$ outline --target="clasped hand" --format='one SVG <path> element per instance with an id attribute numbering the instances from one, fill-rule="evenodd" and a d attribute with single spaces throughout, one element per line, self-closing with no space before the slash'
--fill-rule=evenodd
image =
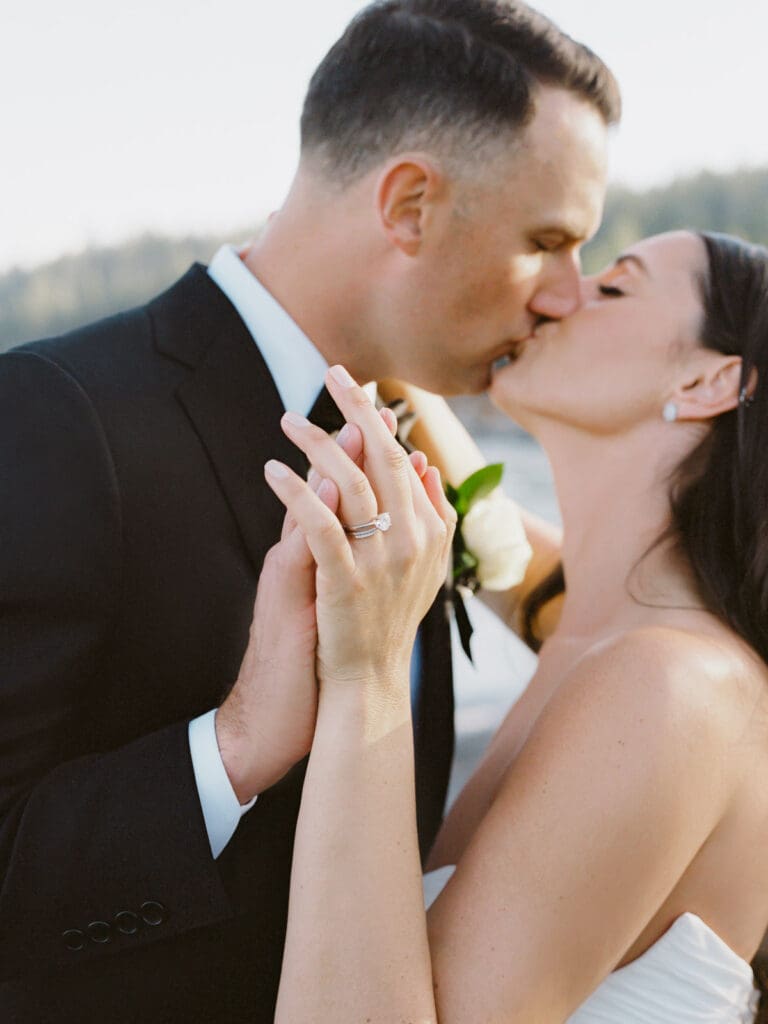
<path id="1" fill-rule="evenodd" d="M 282 463 L 271 461 L 265 467 L 266 481 L 287 509 L 281 540 L 268 554 L 260 580 L 248 647 L 236 685 L 217 714 L 217 732 L 224 762 L 241 803 L 274 782 L 310 750 L 316 714 L 318 687 L 359 686 L 408 689 L 410 657 L 417 629 L 445 578 L 455 525 L 455 512 L 445 498 L 438 471 L 418 452 L 409 458 L 395 438 L 392 413 L 380 413 L 342 366 L 330 369 L 325 384 L 348 423 L 338 442 L 300 416 L 287 412 L 281 426 L 290 440 L 305 453 L 313 469 L 307 482 Z M 365 523 L 384 511 L 392 517 L 390 530 L 355 540 L 343 526 Z"/>

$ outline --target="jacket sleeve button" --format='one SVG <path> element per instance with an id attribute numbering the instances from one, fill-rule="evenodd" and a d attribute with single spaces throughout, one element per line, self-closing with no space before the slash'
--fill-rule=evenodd
<path id="1" fill-rule="evenodd" d="M 126 935 L 132 935 L 138 932 L 140 924 L 138 916 L 130 911 L 122 911 L 115 914 L 114 923 L 119 933 Z"/>
<path id="2" fill-rule="evenodd" d="M 94 921 L 89 924 L 87 930 L 88 936 L 94 943 L 101 944 L 110 942 L 112 938 L 112 928 L 107 922 L 101 921 Z"/>
<path id="3" fill-rule="evenodd" d="M 160 903 L 156 901 L 147 901 L 141 904 L 140 911 L 142 920 L 149 926 L 154 927 L 161 925 L 167 920 L 167 912 L 165 907 Z"/>
<path id="4" fill-rule="evenodd" d="M 62 936 L 66 948 L 72 951 L 79 951 L 84 949 L 86 942 L 84 933 L 78 929 L 71 929 L 64 932 Z"/>

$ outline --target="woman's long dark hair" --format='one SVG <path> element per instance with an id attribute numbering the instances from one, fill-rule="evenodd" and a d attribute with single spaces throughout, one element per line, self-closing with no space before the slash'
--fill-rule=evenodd
<path id="1" fill-rule="evenodd" d="M 716 417 L 706 437 L 672 473 L 670 490 L 671 524 L 661 540 L 672 538 L 692 569 L 703 605 L 744 639 L 768 664 L 768 250 L 723 235 L 701 234 L 709 263 L 700 283 L 703 314 L 699 340 L 704 347 L 742 359 L 741 399 L 736 409 Z M 530 594 L 523 612 L 525 639 L 537 651 L 541 645 L 535 624 L 541 608 L 566 588 L 561 565 Z"/>

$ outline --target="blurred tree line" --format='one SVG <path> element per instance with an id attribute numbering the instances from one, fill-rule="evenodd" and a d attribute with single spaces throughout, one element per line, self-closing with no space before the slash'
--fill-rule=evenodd
<path id="1" fill-rule="evenodd" d="M 53 335 L 116 311 L 140 304 L 166 288 L 196 260 L 208 261 L 223 239 L 212 236 L 171 238 L 147 235 L 115 247 L 94 249 L 64 257 L 29 271 L 13 270 L 0 277 L 0 352 L 30 339 Z M 584 265 L 589 273 L 602 267 L 634 240 L 671 229 L 689 227 L 732 233 L 768 246 L 768 168 L 721 175 L 706 173 L 641 193 L 618 187 L 609 193 L 603 227 L 585 252 Z M 252 231 L 232 233 L 231 240 L 252 235 Z"/>
<path id="2" fill-rule="evenodd" d="M 208 261 L 224 239 L 204 236 L 172 238 L 148 234 L 117 246 L 106 248 L 90 248 L 78 254 L 66 255 L 52 262 L 29 270 L 12 270 L 0 277 L 0 352 L 25 341 L 54 335 L 110 314 L 145 302 L 163 290 L 186 271 L 192 261 Z"/>
<path id="3" fill-rule="evenodd" d="M 768 167 L 722 175 L 705 172 L 691 178 L 679 179 L 670 185 L 639 193 L 623 188 L 612 188 L 607 198 L 604 220 L 599 233 L 585 252 L 584 267 L 591 273 L 606 265 L 631 243 L 641 238 L 680 228 L 691 228 L 731 234 L 768 246 Z"/>

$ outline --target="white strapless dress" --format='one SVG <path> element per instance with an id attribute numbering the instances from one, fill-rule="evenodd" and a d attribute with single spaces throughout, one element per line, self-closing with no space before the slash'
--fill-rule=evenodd
<path id="1" fill-rule="evenodd" d="M 634 961 L 611 973 L 569 1019 L 566 1024 L 753 1024 L 760 994 L 755 990 L 752 968 L 695 914 L 683 913 L 647 951 Z M 447 866 L 430 873 L 424 877 L 425 898 L 427 907 L 437 897 L 455 869 Z"/>

